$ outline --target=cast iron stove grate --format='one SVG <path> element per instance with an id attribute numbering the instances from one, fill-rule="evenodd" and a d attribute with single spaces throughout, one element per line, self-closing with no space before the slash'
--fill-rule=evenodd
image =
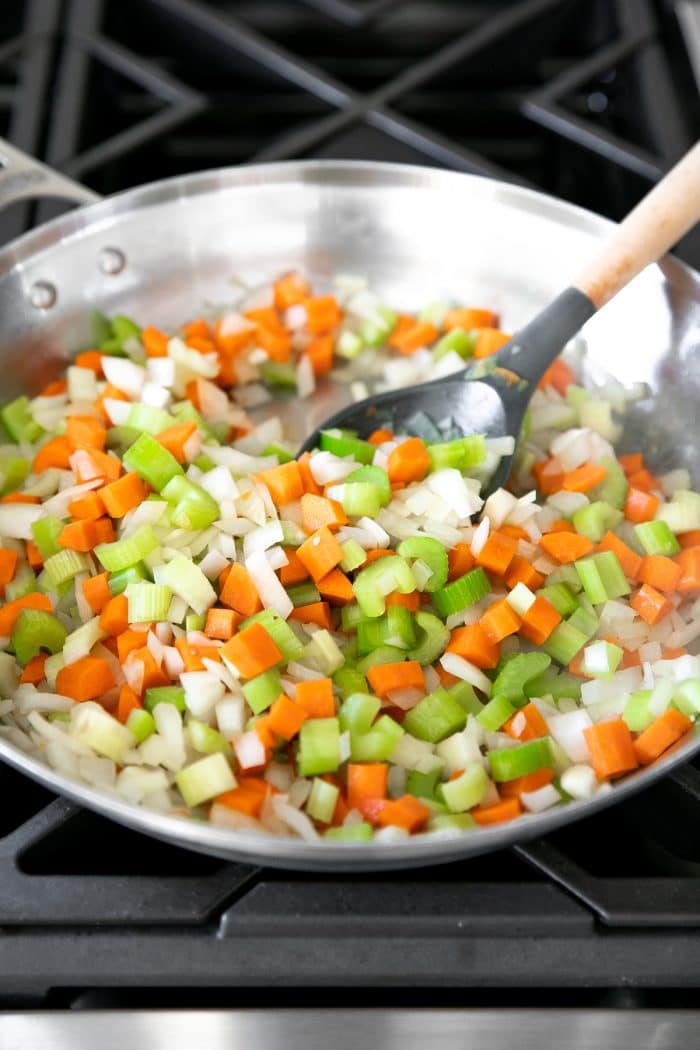
<path id="1" fill-rule="evenodd" d="M 618 218 L 697 136 L 700 123 L 698 96 L 671 3 L 651 0 L 239 0 L 29 0 L 0 8 L 0 133 L 104 194 L 152 179 L 218 165 L 300 157 L 337 157 L 405 161 L 491 175 L 536 186 Z M 386 998 L 410 987 L 412 1004 L 429 991 L 431 1002 L 485 1002 L 498 988 L 498 1002 L 516 1002 L 523 989 L 566 989 L 558 994 L 603 1004 L 606 990 L 630 988 L 630 1004 L 649 1003 L 659 989 L 697 988 L 700 959 L 700 771 L 692 764 L 638 798 L 542 841 L 482 859 L 404 874 L 313 876 L 263 870 L 202 857 L 140 836 L 56 798 L 5 766 L 0 771 L 0 972 L 4 975 L 0 1004 L 115 1005 L 138 1002 L 136 989 L 178 989 L 177 1003 L 254 1004 L 254 986 L 274 987 L 293 1002 L 334 1001 L 349 986 L 368 1002 L 372 987 Z M 18 207 L 0 217 L 0 239 L 5 240 L 53 211 L 44 205 Z M 688 238 L 681 254 L 699 264 L 698 247 Z"/>

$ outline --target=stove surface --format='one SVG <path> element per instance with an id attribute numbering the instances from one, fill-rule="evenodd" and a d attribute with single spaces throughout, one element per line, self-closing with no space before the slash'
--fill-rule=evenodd
<path id="1" fill-rule="evenodd" d="M 449 167 L 532 185 L 618 219 L 699 134 L 700 102 L 692 64 L 700 55 L 700 22 L 686 4 L 647 0 L 357 0 L 29 0 L 0 8 L 0 134 L 104 194 L 164 176 L 222 165 L 300 157 L 390 160 Z M 693 1006 L 700 977 L 700 766 L 690 765 L 630 802 L 542 841 L 476 860 L 404 874 L 316 877 L 227 864 L 152 841 L 59 800 L 6 766 L 0 771 L 0 974 L 0 1007 L 323 1006 L 674 1007 Z M 0 242 L 56 212 L 56 204 L 18 205 L 0 216 Z M 684 259 L 700 266 L 700 242 L 691 235 L 679 248 Z"/>

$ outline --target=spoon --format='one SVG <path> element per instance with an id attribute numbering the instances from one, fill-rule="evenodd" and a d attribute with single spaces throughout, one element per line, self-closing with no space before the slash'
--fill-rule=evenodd
<path id="1" fill-rule="evenodd" d="M 486 362 L 487 374 L 473 376 L 473 368 L 431 381 L 372 396 L 336 412 L 308 436 L 298 454 L 317 448 L 322 430 L 351 429 L 364 438 L 381 425 L 399 434 L 416 413 L 426 416 L 439 428 L 459 429 L 464 436 L 478 433 L 488 437 L 519 436 L 526 409 L 541 377 L 567 343 L 591 317 L 648 265 L 661 258 L 700 218 L 700 141 L 688 152 L 624 219 L 584 272 Z M 502 457 L 485 494 L 504 484 L 510 472 L 513 454 Z"/>

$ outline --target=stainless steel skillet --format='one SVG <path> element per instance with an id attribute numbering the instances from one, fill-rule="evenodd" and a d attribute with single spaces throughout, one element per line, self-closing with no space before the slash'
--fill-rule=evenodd
<path id="1" fill-rule="evenodd" d="M 3 399 L 37 390 L 61 369 L 70 350 L 90 344 L 90 310 L 130 313 L 140 321 L 165 324 L 199 311 L 204 301 L 230 303 L 235 274 L 254 285 L 296 266 L 320 282 L 339 270 L 364 274 L 387 301 L 406 309 L 432 298 L 494 304 L 508 329 L 514 330 L 569 282 L 611 227 L 606 220 L 543 195 L 481 178 L 412 167 L 348 162 L 305 162 L 215 171 L 154 183 L 87 206 L 37 229 L 0 250 L 0 345 Z M 625 438 L 629 448 L 643 447 L 659 470 L 683 464 L 700 483 L 696 412 L 700 382 L 700 277 L 671 258 L 645 272 L 585 326 L 589 369 L 610 372 L 623 383 L 646 381 L 653 393 L 629 415 Z M 35 780 L 123 824 L 189 848 L 237 860 L 311 870 L 360 870 L 417 866 L 466 857 L 535 837 L 594 812 L 652 783 L 700 750 L 698 737 L 691 737 L 660 763 L 625 779 L 606 794 L 503 826 L 479 830 L 454 839 L 419 838 L 390 844 L 308 844 L 300 840 L 261 837 L 149 812 L 64 778 L 1 738 L 0 756 Z M 54 194 L 87 202 L 93 195 L 0 143 L 0 206 L 16 198 Z M 348 392 L 330 384 L 309 403 L 286 405 L 283 412 L 297 439 L 344 403 Z"/>

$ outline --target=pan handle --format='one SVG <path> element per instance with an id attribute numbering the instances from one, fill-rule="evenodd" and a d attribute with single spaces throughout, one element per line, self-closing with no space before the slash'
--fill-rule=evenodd
<path id="1" fill-rule="evenodd" d="M 0 138 L 0 210 L 8 205 L 21 200 L 43 197 L 58 197 L 76 201 L 80 204 L 87 204 L 100 199 L 98 194 L 47 166 Z"/>

